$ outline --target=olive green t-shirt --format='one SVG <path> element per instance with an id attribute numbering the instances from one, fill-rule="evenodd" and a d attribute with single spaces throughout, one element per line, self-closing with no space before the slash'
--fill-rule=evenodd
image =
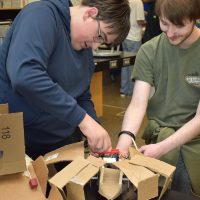
<path id="1" fill-rule="evenodd" d="M 147 42 L 142 46 L 137 54 L 134 69 L 131 77 L 136 80 L 141 80 L 147 82 L 155 87 L 155 93 L 149 102 L 147 112 L 148 118 L 156 120 L 160 125 L 174 128 L 178 128 L 194 117 L 200 98 L 200 37 L 189 49 L 181 49 L 178 47 L 170 44 L 165 34 L 164 33 Z"/>

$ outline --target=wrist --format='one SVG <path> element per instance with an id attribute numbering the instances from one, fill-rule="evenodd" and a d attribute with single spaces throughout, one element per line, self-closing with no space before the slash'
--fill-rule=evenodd
<path id="1" fill-rule="evenodd" d="M 118 138 L 123 134 L 129 135 L 135 142 L 136 136 L 134 135 L 137 135 L 133 133 L 130 131 L 126 131 L 124 130 L 120 132 L 119 131 Z"/>

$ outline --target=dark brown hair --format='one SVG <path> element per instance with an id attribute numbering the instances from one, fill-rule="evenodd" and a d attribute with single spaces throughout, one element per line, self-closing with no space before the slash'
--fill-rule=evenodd
<path id="1" fill-rule="evenodd" d="M 191 21 L 195 21 L 200 18 L 200 0 L 156 0 L 155 10 L 158 16 L 161 17 L 165 17 L 174 24 L 177 25 L 184 25 L 184 21 L 189 19 Z"/>
<path id="2" fill-rule="evenodd" d="M 107 26 L 111 31 L 107 33 L 110 34 L 116 34 L 117 36 L 116 40 L 115 40 L 113 45 L 116 45 L 121 44 L 128 34 L 130 29 L 130 9 L 128 0 L 82 0 L 81 5 L 83 6 L 96 7 L 98 10 L 98 19 L 109 25 Z"/>

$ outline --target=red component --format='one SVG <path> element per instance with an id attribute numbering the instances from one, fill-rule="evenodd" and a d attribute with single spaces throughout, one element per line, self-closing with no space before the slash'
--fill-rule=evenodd
<path id="1" fill-rule="evenodd" d="M 119 149 L 112 149 L 111 151 L 105 152 L 96 152 L 97 154 L 102 155 L 107 155 L 120 154 Z"/>
<path id="2" fill-rule="evenodd" d="M 29 180 L 29 184 L 31 188 L 32 189 L 33 189 L 37 188 L 38 184 L 38 182 L 36 178 L 32 178 Z"/>

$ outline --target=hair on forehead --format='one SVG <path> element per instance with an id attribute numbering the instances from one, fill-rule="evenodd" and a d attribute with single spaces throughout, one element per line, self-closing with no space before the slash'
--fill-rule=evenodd
<path id="1" fill-rule="evenodd" d="M 156 3 L 155 10 L 158 16 L 166 18 L 174 24 L 177 25 L 184 25 L 185 20 L 195 21 L 200 18 L 200 0 L 156 0 Z"/>
<path id="2" fill-rule="evenodd" d="M 81 5 L 83 6 L 96 7 L 98 10 L 98 14 L 97 19 L 103 21 L 110 30 L 107 34 L 114 34 L 117 36 L 113 44 L 114 45 L 116 45 L 121 44 L 128 34 L 130 29 L 130 12 L 129 1 L 127 0 L 82 0 Z"/>

